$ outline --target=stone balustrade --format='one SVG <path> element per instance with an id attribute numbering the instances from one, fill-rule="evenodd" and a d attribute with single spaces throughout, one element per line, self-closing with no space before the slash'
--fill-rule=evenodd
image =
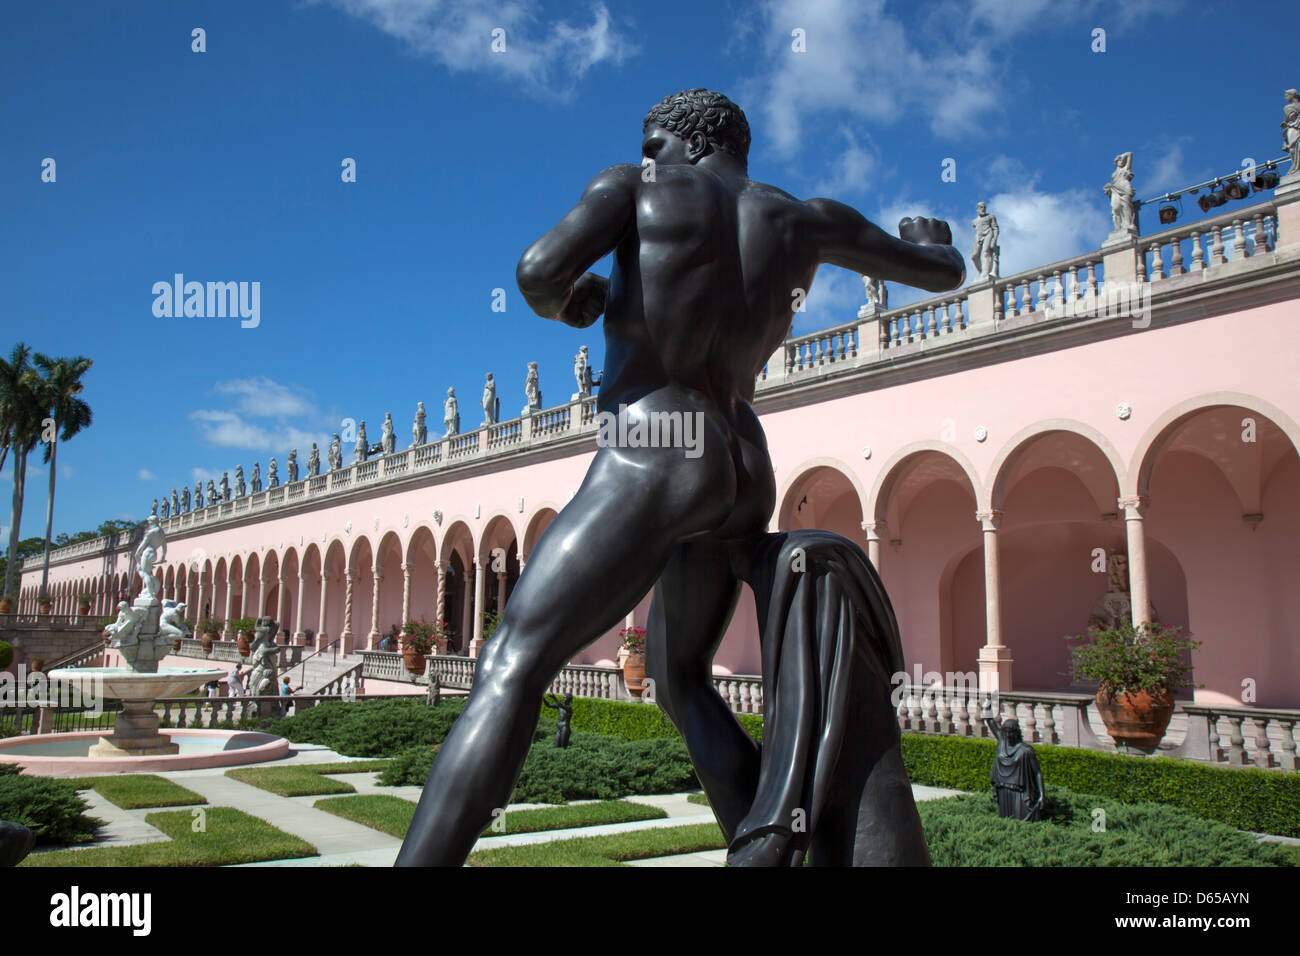
<path id="1" fill-rule="evenodd" d="M 882 351 L 950 336 L 967 328 L 970 316 L 967 289 L 929 299 L 883 313 L 878 320 L 878 348 Z"/>
<path id="2" fill-rule="evenodd" d="M 712 679 L 713 685 L 734 714 L 763 714 L 763 689 L 761 677 L 753 675 L 715 675 Z"/>
<path id="3" fill-rule="evenodd" d="M 583 665 L 568 665 L 562 669 L 550 686 L 550 692 L 560 696 L 571 693 L 576 697 L 587 697 L 611 700 L 629 700 L 630 696 L 624 683 L 622 673 L 620 669 Z"/>
<path id="4" fill-rule="evenodd" d="M 791 374 L 822 366 L 856 359 L 858 355 L 858 322 L 839 325 L 813 333 L 788 339 L 785 344 L 785 372 Z"/>
<path id="5" fill-rule="evenodd" d="M 178 651 L 173 652 L 179 656 L 229 663 L 246 663 L 249 658 L 240 654 L 235 640 L 218 640 L 213 642 L 211 652 L 204 652 L 201 639 L 191 638 L 184 638 Z M 303 645 L 282 645 L 277 645 L 280 652 L 278 665 L 281 670 L 293 667 L 302 662 L 304 652 L 312 649 Z"/>
<path id="6" fill-rule="evenodd" d="M 360 675 L 363 679 L 369 679 L 415 683 L 420 681 L 425 675 L 413 675 L 405 666 L 402 652 L 375 650 L 363 650 L 359 652 L 362 659 Z"/>
<path id="7" fill-rule="evenodd" d="M 1094 698 L 1089 694 L 1033 692 L 1003 692 L 998 695 L 996 703 L 999 720 L 1014 717 L 1019 720 L 1025 741 L 1097 749 L 1105 749 L 1092 730 L 1088 717 L 1088 707 Z M 976 737 L 988 737 L 989 733 L 982 720 L 986 708 L 992 706 L 993 698 L 970 686 L 933 686 L 905 685 L 895 688 L 896 711 L 900 729 L 907 732 Z"/>
<path id="8" fill-rule="evenodd" d="M 1066 316 L 1089 316 L 1104 312 L 1099 295 L 1104 293 L 1104 272 L 1101 253 L 1088 253 L 1041 267 L 994 280 L 994 322 L 998 323 L 1019 318 L 1034 317 L 1045 319 Z"/>
<path id="9" fill-rule="evenodd" d="M 1274 203 L 1265 202 L 1139 239 L 1139 282 L 1144 279 L 1153 283 L 1191 273 L 1201 273 L 1225 264 L 1255 257 L 1272 251 L 1276 244 L 1277 216 Z"/>
<path id="10" fill-rule="evenodd" d="M 1278 768 L 1288 771 L 1300 770 L 1297 754 L 1296 726 L 1300 721 L 1300 710 L 1238 707 L 1214 707 L 1185 703 L 1182 707 L 1187 716 L 1187 736 L 1174 755 L 1232 766 L 1255 766 L 1263 769 Z"/>

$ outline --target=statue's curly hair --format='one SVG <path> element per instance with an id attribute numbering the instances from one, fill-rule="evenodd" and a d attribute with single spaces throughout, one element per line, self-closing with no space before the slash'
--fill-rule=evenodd
<path id="1" fill-rule="evenodd" d="M 743 161 L 747 160 L 751 138 L 749 126 L 743 110 L 724 95 L 707 89 L 697 88 L 679 92 L 666 97 L 648 111 L 643 124 L 643 131 L 656 124 L 686 140 L 697 131 L 703 134 L 710 145 Z"/>

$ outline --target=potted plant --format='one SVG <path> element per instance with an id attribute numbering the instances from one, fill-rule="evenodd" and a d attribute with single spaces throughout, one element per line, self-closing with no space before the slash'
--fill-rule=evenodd
<path id="1" fill-rule="evenodd" d="M 230 622 L 230 627 L 237 632 L 237 646 L 239 654 L 245 657 L 249 656 L 251 648 L 251 642 L 256 621 L 252 618 L 246 617 L 241 617 Z"/>
<path id="2" fill-rule="evenodd" d="M 422 621 L 408 621 L 403 625 L 400 640 L 404 664 L 409 673 L 417 676 L 424 673 L 426 656 L 430 653 L 434 645 L 435 633 L 434 626 Z"/>
<path id="3" fill-rule="evenodd" d="M 85 592 L 77 594 L 78 608 L 78 616 L 84 616 L 90 613 L 92 596 Z"/>
<path id="4" fill-rule="evenodd" d="M 13 611 L 14 597 L 7 594 L 0 597 L 0 614 L 7 614 Z"/>
<path id="5" fill-rule="evenodd" d="M 624 682 L 630 694 L 636 699 L 640 699 L 645 689 L 645 642 L 646 632 L 643 627 L 631 626 L 623 629 L 620 633 L 621 645 L 627 652 L 623 665 Z"/>
<path id="6" fill-rule="evenodd" d="M 46 594 L 41 594 L 38 598 L 38 613 L 42 615 L 49 615 L 53 605 L 52 599 Z"/>
<path id="7" fill-rule="evenodd" d="M 218 638 L 225 623 L 216 618 L 205 618 L 199 622 L 198 627 L 202 647 L 205 654 L 210 654 L 214 643 Z"/>
<path id="8" fill-rule="evenodd" d="M 1089 628 L 1087 635 L 1066 638 L 1087 642 L 1070 648 L 1074 680 L 1096 680 L 1099 684 L 1096 702 L 1106 728 L 1121 750 L 1134 749 L 1149 753 L 1155 750 L 1166 731 L 1174 710 L 1174 690 L 1193 685 L 1188 675 L 1193 668 L 1182 659 L 1202 643 L 1181 634 L 1181 627 L 1167 627 L 1157 622 L 1147 623 L 1136 629 L 1126 622 L 1115 626 Z"/>

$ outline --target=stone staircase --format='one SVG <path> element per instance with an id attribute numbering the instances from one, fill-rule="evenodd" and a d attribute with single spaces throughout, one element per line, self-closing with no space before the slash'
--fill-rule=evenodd
<path id="1" fill-rule="evenodd" d="M 328 684 L 362 662 L 361 654 L 344 655 L 340 653 L 336 658 L 329 650 L 317 656 L 309 658 L 305 662 L 280 671 L 281 677 L 289 675 L 291 685 L 297 693 L 310 695 L 317 693 Z"/>

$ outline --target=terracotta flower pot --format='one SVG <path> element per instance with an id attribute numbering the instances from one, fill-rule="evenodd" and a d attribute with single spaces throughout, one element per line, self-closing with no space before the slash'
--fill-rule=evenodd
<path id="1" fill-rule="evenodd" d="M 7 614 L 12 612 L 13 606 L 11 602 L 7 600 L 0 600 L 0 614 Z"/>
<path id="2" fill-rule="evenodd" d="M 213 648 L 213 644 L 216 638 L 216 635 L 210 632 L 204 632 L 201 637 L 201 645 L 205 653 L 210 654 Z"/>
<path id="3" fill-rule="evenodd" d="M 38 605 L 38 613 L 42 615 L 50 615 L 52 608 L 52 602 L 40 602 Z"/>
<path id="4" fill-rule="evenodd" d="M 633 698 L 640 699 L 645 689 L 644 683 L 645 679 L 645 655 L 643 650 L 628 653 L 623 665 L 623 674 L 625 683 L 629 692 Z"/>
<path id="5" fill-rule="evenodd" d="M 251 635 L 246 632 L 240 631 L 237 637 L 237 648 L 239 653 L 245 657 L 249 656 L 251 648 Z"/>
<path id="6" fill-rule="evenodd" d="M 1167 690 L 1161 695 L 1153 695 L 1145 691 L 1120 694 L 1107 698 L 1099 691 L 1096 700 L 1098 709 L 1109 734 L 1117 743 L 1149 753 L 1155 750 L 1165 734 L 1174 710 L 1173 692 Z"/>
<path id="7" fill-rule="evenodd" d="M 406 668 L 409 672 L 415 675 L 423 674 L 425 669 L 425 659 L 424 655 L 420 653 L 418 649 L 412 646 L 403 646 L 402 651 L 403 661 Z"/>
<path id="8" fill-rule="evenodd" d="M 90 613 L 90 604 L 86 603 L 87 604 L 78 604 L 78 616 L 84 616 Z"/>

